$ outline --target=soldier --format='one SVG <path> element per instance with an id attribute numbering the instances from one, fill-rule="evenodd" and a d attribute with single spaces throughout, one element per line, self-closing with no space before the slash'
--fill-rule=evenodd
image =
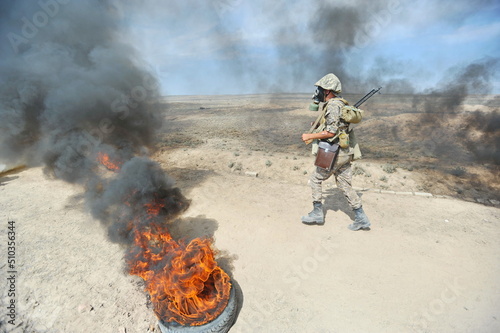
<path id="1" fill-rule="evenodd" d="M 346 148 L 341 148 L 336 161 L 330 172 L 318 167 L 317 167 L 310 177 L 309 183 L 312 189 L 313 210 L 306 216 L 302 216 L 302 222 L 309 225 L 316 224 L 320 225 L 324 224 L 324 214 L 322 202 L 322 182 L 334 175 L 337 185 L 343 192 L 349 204 L 355 213 L 355 221 L 347 227 L 354 231 L 362 229 L 369 229 L 370 223 L 362 208 L 362 201 L 353 189 L 351 183 L 352 178 L 351 163 L 353 158 L 354 150 L 350 145 Z M 343 132 L 347 133 L 349 129 L 349 124 L 341 119 L 341 108 L 345 105 L 340 96 L 341 90 L 341 82 L 334 74 L 330 73 L 319 80 L 315 85 L 317 89 L 316 99 L 320 100 L 320 112 L 323 112 L 326 107 L 325 119 L 313 133 L 306 133 L 302 134 L 302 140 L 307 143 L 315 139 L 322 141 L 334 142 L 338 141 L 338 137 L 337 133 Z"/>

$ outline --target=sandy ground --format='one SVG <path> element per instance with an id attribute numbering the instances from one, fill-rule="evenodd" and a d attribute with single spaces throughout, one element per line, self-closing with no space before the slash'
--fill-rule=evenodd
<path id="1" fill-rule="evenodd" d="M 312 168 L 312 157 L 299 141 L 300 129 L 292 120 L 282 126 L 284 144 L 266 145 L 277 133 L 269 128 L 268 110 L 275 105 L 291 119 L 308 120 L 312 115 L 293 106 L 283 108 L 283 101 L 265 101 L 267 107 L 251 113 L 232 108 L 232 99 L 205 99 L 189 104 L 180 99 L 171 101 L 160 149 L 153 155 L 193 204 L 173 226 L 173 233 L 179 237 L 213 236 L 220 263 L 232 276 L 240 291 L 241 310 L 232 332 L 500 332 L 500 242 L 500 211 L 493 198 L 463 200 L 446 193 L 431 193 L 426 185 L 425 173 L 401 168 L 387 172 L 387 161 L 369 155 L 354 164 L 360 171 L 354 178 L 354 184 L 362 197 L 365 210 L 373 223 L 371 231 L 352 232 L 346 228 L 354 215 L 331 179 L 325 185 L 326 222 L 324 226 L 305 226 L 299 218 L 311 210 L 310 193 L 307 180 Z M 81 187 L 48 178 L 39 166 L 0 177 L 1 302 L 1 331 L 9 332 L 159 332 L 156 319 L 143 291 L 140 279 L 124 273 L 123 248 L 109 241 L 99 222 L 91 218 L 84 207 Z M 15 221 L 15 275 L 16 311 L 15 326 L 8 323 L 10 276 L 7 260 L 8 221 Z"/>

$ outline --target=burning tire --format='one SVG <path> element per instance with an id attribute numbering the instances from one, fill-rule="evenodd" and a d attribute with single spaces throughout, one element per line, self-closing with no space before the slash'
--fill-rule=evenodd
<path id="1" fill-rule="evenodd" d="M 199 326 L 184 326 L 174 322 L 170 322 L 159 321 L 159 326 L 162 333 L 227 333 L 234 323 L 237 312 L 237 299 L 234 285 L 231 288 L 229 299 L 225 309 L 217 318 L 210 322 Z"/>

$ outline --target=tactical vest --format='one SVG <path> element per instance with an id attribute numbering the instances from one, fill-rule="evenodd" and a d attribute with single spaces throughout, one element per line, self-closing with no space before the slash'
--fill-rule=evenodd
<path id="1" fill-rule="evenodd" d="M 326 129 L 326 121 L 328 102 L 335 100 L 340 100 L 344 105 L 341 109 L 340 118 L 348 127 L 335 133 L 334 137 L 326 139 L 326 141 L 331 142 L 338 141 L 342 148 L 347 148 L 352 147 L 354 150 L 354 160 L 361 158 L 361 152 L 359 148 L 359 145 L 356 141 L 353 131 L 349 129 L 349 123 L 359 123 L 361 120 L 363 115 L 363 111 L 353 106 L 349 106 L 348 101 L 342 98 L 337 97 L 331 99 L 324 103 L 322 109 L 321 108 L 322 115 L 317 127 L 312 133 L 320 133 Z M 314 140 L 312 147 L 312 154 L 316 155 L 318 148 L 318 140 Z"/>
<path id="2" fill-rule="evenodd" d="M 329 100 L 325 103 L 324 102 L 323 107 L 321 111 L 322 112 L 322 116 L 318 124 L 318 127 L 312 132 L 314 133 L 318 133 L 323 132 L 326 128 L 326 124 L 327 108 L 330 101 L 339 100 L 346 106 L 348 105 L 348 101 L 344 100 L 346 99 L 336 97 Z M 340 134 L 340 132 L 333 137 L 326 140 L 327 141 L 332 142 L 337 139 Z M 344 108 L 341 108 L 341 114 L 340 116 L 343 121 L 342 113 L 342 109 Z M 347 128 L 345 131 L 349 130 L 348 126 L 348 122 L 346 122 L 347 126 Z"/>

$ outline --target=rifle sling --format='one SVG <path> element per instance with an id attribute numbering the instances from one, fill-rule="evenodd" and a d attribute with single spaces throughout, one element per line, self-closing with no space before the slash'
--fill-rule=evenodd
<path id="1" fill-rule="evenodd" d="M 326 111 L 326 106 L 321 113 L 320 113 L 315 121 L 312 125 L 310 131 L 309 129 L 309 133 L 313 133 L 314 129 L 315 130 L 319 123 L 322 117 L 325 115 Z"/>

